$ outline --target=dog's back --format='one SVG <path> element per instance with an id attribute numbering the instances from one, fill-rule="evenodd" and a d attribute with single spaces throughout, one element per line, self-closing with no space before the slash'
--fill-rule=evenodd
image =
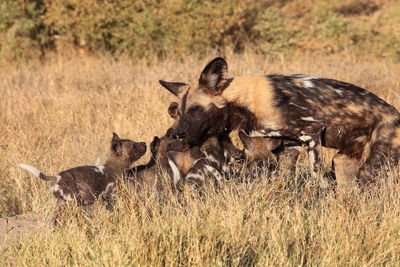
<path id="1" fill-rule="evenodd" d="M 115 180 L 113 176 L 110 172 L 104 170 L 104 166 L 80 166 L 61 172 L 57 175 L 57 181 L 52 186 L 52 193 L 58 198 L 67 201 L 72 200 L 75 198 L 79 205 L 89 205 L 93 203 L 98 196 L 102 193 L 111 193 L 115 185 Z"/>

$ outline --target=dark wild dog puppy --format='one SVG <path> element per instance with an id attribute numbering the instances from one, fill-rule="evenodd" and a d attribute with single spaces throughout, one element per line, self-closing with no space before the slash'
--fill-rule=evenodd
<path id="1" fill-rule="evenodd" d="M 180 190 L 181 184 L 185 182 L 185 178 L 189 172 L 204 165 L 204 160 L 199 160 L 207 157 L 203 152 L 201 152 L 199 147 L 191 147 L 178 140 L 172 139 L 169 134 L 173 129 L 169 129 L 166 134 L 160 138 L 156 136 L 150 144 L 151 154 L 151 158 L 147 164 L 134 167 L 126 171 L 127 175 L 130 182 L 139 190 L 144 187 L 154 189 L 158 192 L 161 192 L 165 186 L 159 176 L 162 171 L 166 173 L 170 179 L 167 183 L 170 185 L 173 190 Z M 216 162 L 217 159 L 225 158 L 223 149 L 219 141 L 214 141 L 218 138 L 211 138 L 203 144 L 202 148 L 209 152 L 208 158 Z M 220 180 L 221 175 L 219 174 L 218 179 Z M 212 146 L 213 142 L 216 146 Z M 218 142 L 218 147 L 215 143 Z"/>
<path id="2" fill-rule="evenodd" d="M 252 135 L 260 135 L 295 141 L 306 146 L 310 161 L 313 167 L 318 161 L 317 146 L 321 145 L 340 150 L 333 159 L 336 177 L 338 185 L 346 185 L 356 180 L 362 184 L 374 182 L 380 171 L 385 170 L 388 162 L 397 167 L 400 157 L 400 113 L 393 107 L 377 96 L 362 88 L 345 82 L 299 74 L 293 75 L 279 75 L 228 77 L 228 67 L 224 58 L 215 58 L 204 69 L 198 81 L 190 85 L 162 82 L 163 86 L 180 98 L 179 108 L 181 116 L 175 134 L 193 144 L 199 143 L 206 135 L 218 135 L 228 124 L 232 125 L 232 109 L 240 112 L 246 122 L 238 127 Z M 315 173 L 315 167 L 310 170 Z"/>
<path id="3" fill-rule="evenodd" d="M 161 181 L 158 176 L 161 171 L 165 171 L 170 178 L 171 176 L 171 184 L 174 189 L 176 185 L 173 180 L 173 170 L 174 164 L 171 168 L 171 164 L 168 158 L 168 145 L 176 140 L 171 138 L 169 134 L 173 129 L 168 129 L 167 133 L 164 136 L 160 138 L 156 136 L 154 138 L 150 145 L 151 157 L 148 163 L 143 165 L 136 166 L 126 171 L 126 173 L 129 180 L 137 189 L 141 189 L 142 187 L 155 188 L 159 192 L 163 189 L 163 185 Z"/>
<path id="4" fill-rule="evenodd" d="M 296 143 L 286 141 L 281 139 L 260 137 L 251 137 L 241 130 L 239 133 L 239 137 L 243 144 L 248 166 L 252 173 L 255 166 L 258 169 L 263 169 L 265 168 L 271 172 L 275 170 L 279 164 L 283 163 L 288 167 L 286 175 L 293 175 L 296 171 L 296 164 L 302 148 Z M 251 178 L 257 178 L 256 176 Z"/>
<path id="5" fill-rule="evenodd" d="M 75 200 L 79 206 L 85 206 L 93 204 L 96 199 L 101 195 L 106 202 L 109 208 L 111 204 L 110 196 L 116 184 L 118 177 L 123 176 L 125 170 L 134 162 L 144 155 L 146 151 L 146 144 L 142 142 L 135 142 L 128 139 L 120 139 L 116 133 L 113 133 L 111 144 L 110 155 L 103 166 L 81 166 L 60 172 L 57 176 L 48 176 L 30 165 L 22 164 L 17 165 L 29 171 L 35 176 L 52 184 L 52 191 L 55 197 L 61 201 L 70 201 Z"/>
<path id="6" fill-rule="evenodd" d="M 271 171 L 275 169 L 277 162 L 277 157 L 271 152 L 281 146 L 282 141 L 278 139 L 267 139 L 263 137 L 250 137 L 242 131 L 239 132 L 239 137 L 242 142 L 244 146 L 244 152 L 249 163 L 256 166 L 261 168 L 265 167 Z"/>
<path id="7" fill-rule="evenodd" d="M 210 181 L 217 186 L 221 186 L 223 181 L 223 175 L 227 170 L 227 153 L 224 147 L 224 141 L 216 137 L 209 137 L 202 145 L 200 149 L 198 146 L 190 147 L 179 140 L 170 144 L 168 154 L 169 158 L 176 165 L 179 172 L 174 172 L 175 179 L 187 184 L 200 188 Z"/>

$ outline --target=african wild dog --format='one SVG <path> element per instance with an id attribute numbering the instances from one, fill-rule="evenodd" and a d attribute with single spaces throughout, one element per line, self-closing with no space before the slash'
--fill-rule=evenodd
<path id="1" fill-rule="evenodd" d="M 70 201 L 75 200 L 79 206 L 84 206 L 93 204 L 96 199 L 101 195 L 110 209 L 111 201 L 110 196 L 116 184 L 118 177 L 123 176 L 124 171 L 134 162 L 144 155 L 146 151 L 146 144 L 142 142 L 135 142 L 128 139 L 120 139 L 116 133 L 113 133 L 111 144 L 111 152 L 104 166 L 82 166 L 63 171 L 55 176 L 48 176 L 30 165 L 22 164 L 18 164 L 18 166 L 27 170 L 37 177 L 41 179 L 52 183 L 52 191 L 54 195 L 58 200 L 60 205 L 62 201 Z"/>
<path id="2" fill-rule="evenodd" d="M 171 162 L 168 158 L 168 150 L 169 144 L 175 141 L 175 140 L 171 138 L 169 133 L 173 130 L 170 128 L 164 136 L 160 138 L 156 135 L 150 145 L 151 157 L 148 163 L 144 165 L 136 166 L 128 170 L 127 171 L 127 177 L 134 185 L 140 189 L 142 187 L 155 188 L 159 193 L 164 187 L 162 183 L 158 176 L 160 172 L 165 171 L 167 175 L 171 178 L 171 182 L 172 188 L 176 188 L 176 181 L 173 180 L 173 172 L 175 165 L 171 166 Z"/>
<path id="3" fill-rule="evenodd" d="M 223 175 L 227 170 L 227 154 L 224 148 L 223 142 L 220 138 L 214 137 L 210 137 L 202 144 L 201 148 L 196 146 L 190 147 L 186 144 L 178 140 L 170 144 L 169 152 L 168 153 L 169 159 L 173 161 L 177 167 L 178 172 L 174 172 L 174 178 L 176 175 L 176 179 L 181 181 L 181 184 L 185 183 L 199 188 L 203 187 L 211 179 L 214 184 L 221 187 L 223 180 Z"/>
<path id="4" fill-rule="evenodd" d="M 244 152 L 250 164 L 259 167 L 265 167 L 270 171 L 274 170 L 276 166 L 277 160 L 276 156 L 271 152 L 281 146 L 282 140 L 278 139 L 273 139 L 261 137 L 251 137 L 242 131 L 239 132 L 239 137 L 242 142 L 244 146 Z"/>
<path id="5" fill-rule="evenodd" d="M 315 171 L 315 164 L 318 160 L 317 146 L 321 145 L 339 150 L 333 159 L 333 163 L 338 184 L 352 183 L 355 177 L 363 184 L 373 182 L 377 171 L 383 168 L 388 161 L 398 165 L 400 150 L 400 114 L 396 109 L 375 95 L 364 89 L 351 84 L 335 80 L 299 74 L 287 76 L 274 74 L 256 77 L 249 76 L 229 78 L 227 73 L 228 69 L 226 61 L 222 58 L 215 58 L 204 69 L 198 81 L 190 85 L 179 83 L 169 83 L 161 81 L 162 85 L 180 98 L 179 108 L 181 115 L 175 134 L 179 138 L 185 138 L 189 143 L 196 144 L 208 136 L 220 134 L 224 129 L 239 128 L 254 135 L 259 135 L 293 141 L 306 145 L 311 165 L 311 170 Z M 237 116 L 230 116 L 235 113 L 241 115 L 241 121 L 237 121 Z"/>

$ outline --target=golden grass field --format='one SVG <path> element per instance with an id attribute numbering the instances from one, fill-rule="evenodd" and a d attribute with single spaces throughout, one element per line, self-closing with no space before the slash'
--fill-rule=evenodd
<path id="1" fill-rule="evenodd" d="M 27 266 L 49 265 L 114 266 L 118 265 L 159 266 L 296 266 L 300 265 L 341 266 L 353 266 L 400 265 L 400 190 L 398 170 L 382 175 L 382 183 L 366 192 L 351 191 L 337 198 L 332 189 L 319 187 L 319 180 L 308 178 L 305 183 L 299 182 L 309 174 L 306 168 L 301 168 L 296 176 L 283 179 L 285 168 L 276 174 L 262 174 L 259 180 L 248 185 L 230 181 L 218 192 L 208 189 L 202 200 L 186 194 L 184 206 L 171 192 L 166 192 L 161 200 L 148 192 L 138 195 L 123 183 L 116 192 L 117 203 L 114 212 L 109 212 L 99 203 L 86 213 L 71 206 L 71 223 L 49 231 L 49 226 L 36 225 L 36 231 L 29 231 L 17 241 L 1 244 L 0 265 Z M 148 65 L 145 61 L 113 60 L 109 58 L 75 57 L 68 59 L 55 57 L 39 66 L 2 64 L 0 75 L 0 217 L 29 213 L 44 221 L 49 221 L 53 214 L 56 202 L 47 184 L 16 166 L 20 162 L 31 164 L 47 174 L 55 174 L 62 170 L 81 165 L 93 165 L 97 157 L 105 160 L 113 130 L 122 137 L 149 143 L 155 135 L 162 136 L 172 122 L 167 113 L 168 106 L 175 98 L 158 84 L 159 79 L 190 82 L 196 80 L 205 64 L 216 55 L 211 54 L 199 61 L 196 56 L 188 56 L 184 62 L 171 58 Z M 271 73 L 303 73 L 342 80 L 367 88 L 400 109 L 400 66 L 387 60 L 368 58 L 355 58 L 350 55 L 325 57 L 309 55 L 300 55 L 293 59 L 282 57 L 278 60 L 248 52 L 241 55 L 227 55 L 231 76 L 246 74 L 261 75 Z M 324 168 L 328 172 L 333 151 L 323 150 Z M 137 163 L 147 162 L 149 153 Z"/>

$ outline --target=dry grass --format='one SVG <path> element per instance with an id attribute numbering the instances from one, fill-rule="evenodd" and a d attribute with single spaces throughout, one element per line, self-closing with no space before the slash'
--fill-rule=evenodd
<path id="1" fill-rule="evenodd" d="M 197 265 L 206 266 L 239 265 L 244 266 L 255 265 L 397 265 L 400 260 L 400 187 L 397 182 L 399 170 L 382 175 L 385 182 L 367 193 L 352 192 L 337 199 L 331 189 L 324 190 L 311 178 L 301 184 L 302 177 L 308 177 L 307 171 L 303 168 L 298 175 L 282 181 L 283 171 L 269 183 L 266 178 L 269 174 L 261 175 L 261 181 L 250 185 L 239 185 L 232 180 L 219 192 L 207 191 L 207 196 L 202 200 L 185 195 L 185 206 L 168 191 L 160 202 L 153 196 L 136 195 L 123 185 L 117 193 L 117 205 L 114 212 L 108 212 L 100 205 L 95 205 L 89 214 L 71 208 L 71 214 L 79 213 L 71 223 L 52 232 L 45 231 L 27 235 L 0 256 L 1 264 L 62 266 L 69 265 L 129 265 L 133 263 L 146 266 L 169 265 Z M 156 135 L 162 135 L 172 122 L 165 111 L 174 98 L 158 85 L 158 79 L 185 81 L 195 80 L 210 57 L 200 61 L 191 56 L 184 62 L 168 60 L 149 66 L 144 62 L 116 61 L 106 58 L 55 59 L 40 66 L 3 66 L 0 75 L 0 137 L 0 217 L 32 211 L 46 217 L 51 217 L 55 202 L 46 184 L 16 167 L 19 162 L 31 164 L 49 174 L 74 166 L 94 163 L 97 156 L 105 159 L 113 130 L 123 137 L 149 142 Z M 399 108 L 400 70 L 398 65 L 369 58 L 317 58 L 303 55 L 294 60 L 271 61 L 268 57 L 248 54 L 227 56 L 231 74 L 302 73 L 348 81 L 369 89 Z M 326 171 L 333 152 L 325 150 L 324 154 Z"/>

